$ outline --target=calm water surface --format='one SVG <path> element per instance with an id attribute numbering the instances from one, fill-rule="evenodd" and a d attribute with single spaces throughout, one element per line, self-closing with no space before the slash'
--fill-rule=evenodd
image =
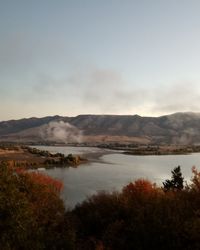
<path id="1" fill-rule="evenodd" d="M 86 154 L 91 153 L 91 155 L 102 154 L 102 155 L 97 162 L 91 162 L 81 165 L 77 168 L 55 168 L 46 170 L 47 174 L 60 180 L 64 183 L 64 188 L 62 196 L 67 207 L 72 207 L 79 202 L 83 201 L 86 197 L 103 190 L 110 191 L 120 190 L 120 189 L 131 181 L 140 178 L 146 178 L 160 185 L 167 178 L 171 178 L 171 170 L 180 164 L 183 175 L 188 182 L 192 175 L 191 170 L 192 166 L 196 166 L 200 171 L 200 153 L 197 153 L 189 155 L 178 155 L 156 156 L 134 156 L 121 154 L 120 152 L 88 147 L 58 147 L 38 146 L 36 147 L 42 150 L 47 150 L 51 152 L 58 152 L 66 154 L 72 153 L 73 154 Z"/>

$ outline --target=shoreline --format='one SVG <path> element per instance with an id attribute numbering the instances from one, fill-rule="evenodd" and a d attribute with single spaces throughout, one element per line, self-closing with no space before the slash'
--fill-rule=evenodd
<path id="1" fill-rule="evenodd" d="M 82 146 L 79 148 L 94 148 L 98 150 L 88 151 L 83 150 L 78 153 L 68 154 L 56 152 L 57 153 L 52 153 L 48 151 L 48 147 L 56 147 L 59 145 L 33 145 L 29 146 L 19 145 L 6 145 L 0 144 L 0 162 L 7 162 L 8 165 L 15 167 L 22 167 L 26 169 L 36 169 L 43 168 L 48 169 L 56 167 L 61 168 L 71 167 L 75 168 L 80 166 L 80 165 L 92 162 L 109 164 L 109 162 L 103 160 L 102 157 L 109 154 L 120 154 L 136 156 L 153 156 L 176 155 L 187 155 L 195 153 L 200 153 L 200 146 L 160 146 L 138 145 L 133 147 L 132 145 L 110 145 L 112 144 L 101 146 Z M 80 146 L 77 145 L 69 145 L 61 146 L 59 147 L 72 147 L 76 148 Z M 43 149 L 37 149 L 41 146 L 47 147 Z"/>

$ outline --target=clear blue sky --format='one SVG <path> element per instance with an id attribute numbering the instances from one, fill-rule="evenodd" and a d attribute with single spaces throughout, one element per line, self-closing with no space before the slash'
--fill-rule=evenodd
<path id="1" fill-rule="evenodd" d="M 35 116 L 39 117 L 54 114 L 70 116 L 89 113 L 102 114 L 134 114 L 155 116 L 180 111 L 200 111 L 200 0 L 194 0 L 108 0 L 0 0 L 0 120 Z"/>

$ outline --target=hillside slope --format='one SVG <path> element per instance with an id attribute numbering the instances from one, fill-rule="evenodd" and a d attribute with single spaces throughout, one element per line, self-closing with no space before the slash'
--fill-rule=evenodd
<path id="1" fill-rule="evenodd" d="M 143 117 L 136 115 L 81 115 L 74 117 L 68 117 L 56 116 L 40 118 L 33 118 L 0 122 L 0 141 L 12 141 L 35 142 L 45 141 L 64 142 L 125 142 L 148 143 L 189 144 L 200 144 L 200 113 L 175 113 L 175 114 L 158 117 Z"/>

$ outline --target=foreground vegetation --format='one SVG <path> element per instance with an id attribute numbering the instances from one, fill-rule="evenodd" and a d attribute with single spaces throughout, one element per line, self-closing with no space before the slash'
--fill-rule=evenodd
<path id="1" fill-rule="evenodd" d="M 122 191 L 110 194 L 106 193 L 100 193 L 89 198 L 81 204 L 77 205 L 72 211 L 66 211 L 62 201 L 59 197 L 60 192 L 62 188 L 62 183 L 47 176 L 37 173 L 29 172 L 16 168 L 12 168 L 2 163 L 0 169 L 0 245 L 2 250 L 49 249 L 105 250 L 160 249 L 200 249 L 200 173 L 194 168 L 192 169 L 193 177 L 190 185 L 184 185 L 184 180 L 182 176 L 180 167 L 175 168 L 172 172 L 172 178 L 164 182 L 162 187 L 158 187 L 147 180 L 138 180 L 125 186 Z"/>

